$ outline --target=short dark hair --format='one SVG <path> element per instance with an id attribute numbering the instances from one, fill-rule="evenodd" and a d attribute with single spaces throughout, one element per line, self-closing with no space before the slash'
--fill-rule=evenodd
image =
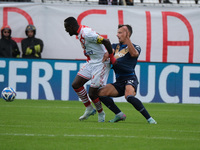
<path id="1" fill-rule="evenodd" d="M 129 32 L 130 32 L 130 37 L 132 34 L 132 27 L 130 25 L 126 24 L 119 24 L 118 27 L 118 29 L 124 26 L 126 26 L 127 27 Z"/>
<path id="2" fill-rule="evenodd" d="M 77 20 L 73 17 L 69 17 L 67 18 L 63 21 L 69 25 L 75 26 L 79 24 L 78 23 Z"/>

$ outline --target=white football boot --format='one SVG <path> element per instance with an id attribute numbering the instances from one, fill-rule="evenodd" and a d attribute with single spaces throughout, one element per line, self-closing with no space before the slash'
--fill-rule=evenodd
<path id="1" fill-rule="evenodd" d="M 157 124 L 157 122 L 151 117 L 147 120 L 149 124 Z"/>
<path id="2" fill-rule="evenodd" d="M 80 121 L 85 120 L 90 116 L 96 114 L 96 109 L 95 109 L 92 107 L 87 107 L 84 114 L 79 118 Z"/>

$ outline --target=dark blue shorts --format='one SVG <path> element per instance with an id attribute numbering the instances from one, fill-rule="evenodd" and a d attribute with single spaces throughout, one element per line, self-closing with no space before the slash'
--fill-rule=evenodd
<path id="1" fill-rule="evenodd" d="M 115 83 L 113 83 L 111 84 L 115 87 L 119 94 L 118 96 L 124 96 L 125 94 L 125 86 L 127 85 L 131 85 L 135 88 L 135 92 L 137 92 L 137 88 L 139 83 L 137 78 L 136 75 L 133 75 L 129 76 L 122 76 L 118 78 L 117 78 Z"/>

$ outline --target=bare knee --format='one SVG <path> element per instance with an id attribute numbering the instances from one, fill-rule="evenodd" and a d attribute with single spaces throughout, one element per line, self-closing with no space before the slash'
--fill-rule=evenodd
<path id="1" fill-rule="evenodd" d="M 73 81 L 72 86 L 73 89 L 78 89 L 80 86 L 79 87 L 76 81 Z"/>
<path id="2" fill-rule="evenodd" d="M 125 89 L 125 98 L 128 98 L 126 97 L 130 95 L 135 96 L 136 95 L 135 88 L 131 85 L 127 85 Z"/>
<path id="3" fill-rule="evenodd" d="M 73 89 L 77 89 L 83 86 L 88 80 L 77 75 L 74 80 L 72 84 Z"/>
<path id="4" fill-rule="evenodd" d="M 125 93 L 125 99 L 127 99 L 127 96 L 131 96 L 129 95 L 135 96 L 137 94 L 134 92 L 130 93 Z"/>

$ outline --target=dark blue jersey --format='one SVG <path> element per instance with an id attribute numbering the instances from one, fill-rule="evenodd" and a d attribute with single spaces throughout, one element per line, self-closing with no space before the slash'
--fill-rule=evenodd
<path id="1" fill-rule="evenodd" d="M 117 60 L 117 64 L 113 66 L 114 72 L 115 70 L 116 78 L 117 78 L 121 76 L 125 76 L 134 75 L 135 73 L 135 65 L 136 67 L 138 57 L 131 57 L 130 53 L 129 53 L 127 45 L 123 45 L 119 43 L 115 44 L 112 44 L 112 47 L 115 51 L 115 55 L 114 55 Z M 135 48 L 139 53 L 140 55 L 141 50 L 140 46 L 133 44 L 133 45 Z"/>

